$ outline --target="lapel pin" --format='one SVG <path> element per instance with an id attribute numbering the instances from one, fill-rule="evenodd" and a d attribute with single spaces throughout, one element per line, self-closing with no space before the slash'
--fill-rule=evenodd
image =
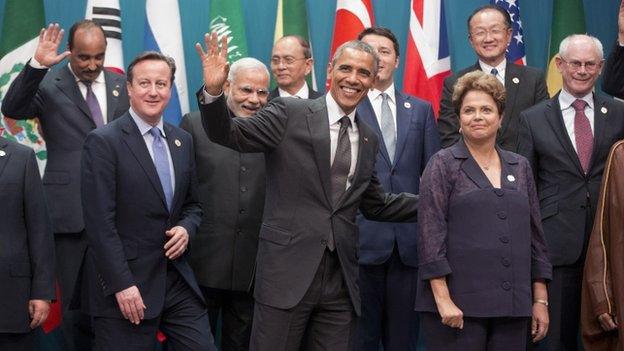
<path id="1" fill-rule="evenodd" d="M 507 179 L 509 182 L 513 182 L 515 181 L 515 177 L 514 176 L 510 174 L 511 175 L 507 175 Z"/>
<path id="2" fill-rule="evenodd" d="M 117 97 L 119 96 L 119 92 L 117 90 L 113 90 L 112 92 L 113 96 Z"/>
<path id="3" fill-rule="evenodd" d="M 408 102 L 404 102 L 404 106 L 406 109 L 410 109 L 411 108 L 411 104 Z"/>
<path id="4" fill-rule="evenodd" d="M 181 145 L 181 141 L 179 139 L 175 139 L 174 144 L 178 147 L 182 146 Z"/>
<path id="5" fill-rule="evenodd" d="M 364 142 L 368 142 L 368 138 L 367 137 L 363 137 Z"/>
<path id="6" fill-rule="evenodd" d="M 609 110 L 605 107 L 602 107 L 600 111 L 604 114 L 606 114 L 608 111 Z"/>
<path id="7" fill-rule="evenodd" d="M 4 150 L 0 150 L 0 157 L 2 157 L 6 155 L 6 152 Z"/>
<path id="8" fill-rule="evenodd" d="M 512 80 L 512 81 L 514 84 L 518 84 L 519 83 L 519 79 L 517 77 L 513 77 Z"/>

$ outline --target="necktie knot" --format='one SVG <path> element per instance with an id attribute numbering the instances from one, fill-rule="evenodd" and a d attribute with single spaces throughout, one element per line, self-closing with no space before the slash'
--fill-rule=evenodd
<path id="1" fill-rule="evenodd" d="M 341 129 L 346 129 L 351 126 L 351 121 L 348 116 L 343 116 L 339 121 L 341 125 Z"/>
<path id="2" fill-rule="evenodd" d="M 492 68 L 490 72 L 492 75 L 497 76 L 498 74 L 498 70 L 496 68 Z"/>
<path id="3" fill-rule="evenodd" d="M 389 97 L 390 96 L 386 93 L 384 92 L 380 94 L 382 98 L 382 103 L 388 101 Z"/>
<path id="4" fill-rule="evenodd" d="M 571 104 L 577 113 L 578 112 L 584 111 L 585 107 L 587 106 L 587 102 L 584 100 L 581 99 L 577 99 Z"/>
<path id="5" fill-rule="evenodd" d="M 149 131 L 149 132 L 153 137 L 156 140 L 161 138 L 161 133 L 158 127 L 152 127 Z"/>

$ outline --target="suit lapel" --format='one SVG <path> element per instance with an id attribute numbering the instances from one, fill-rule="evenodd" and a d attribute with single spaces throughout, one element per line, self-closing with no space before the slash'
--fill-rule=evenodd
<path id="1" fill-rule="evenodd" d="M 110 123 L 115 117 L 115 112 L 119 99 L 120 93 L 123 87 L 122 88 L 123 81 L 113 74 L 105 71 L 105 79 L 107 102 L 107 123 Z"/>
<path id="2" fill-rule="evenodd" d="M 506 105 L 502 122 L 501 130 L 499 134 L 501 135 L 505 133 L 508 126 L 510 122 L 510 116 L 514 116 L 514 111 L 516 107 L 516 98 L 518 95 L 518 91 L 520 84 L 523 80 L 522 71 L 514 64 L 508 61 L 505 74 L 505 84 L 504 84 L 506 92 Z"/>
<path id="3" fill-rule="evenodd" d="M 598 156 L 598 153 L 601 149 L 604 142 L 608 139 L 606 135 L 606 125 L 607 119 L 609 115 L 609 111 L 607 107 L 607 102 L 601 95 L 594 94 L 594 140 L 592 154 L 589 167 L 589 173 L 593 168 L 595 161 Z"/>
<path id="4" fill-rule="evenodd" d="M 67 66 L 60 69 L 59 74 L 56 79 L 56 84 L 59 89 L 64 94 L 73 102 L 76 104 L 76 105 L 83 113 L 84 118 L 88 119 L 95 129 L 96 126 L 95 123 L 91 117 L 91 114 L 89 109 L 84 98 L 81 93 L 75 78 Z"/>
<path id="5" fill-rule="evenodd" d="M 330 145 L 329 122 L 325 99 L 317 99 L 311 105 L 311 109 L 307 115 L 307 121 L 311 139 L 313 146 L 315 159 L 326 201 L 331 205 L 332 201 L 330 175 Z"/>
<path id="6" fill-rule="evenodd" d="M 401 94 L 398 90 L 395 90 L 396 104 L 396 117 L 397 139 L 395 154 L 393 165 L 397 164 L 403 151 L 409 131 L 409 127 L 412 113 L 413 113 L 411 104 L 406 97 Z"/>
<path id="7" fill-rule="evenodd" d="M 387 164 L 392 168 L 392 163 L 389 157 L 385 144 L 378 120 L 376 116 L 373 108 L 369 98 L 367 96 L 358 106 L 358 118 L 372 128 L 376 132 L 379 137 L 380 145 L 379 152 L 381 153 L 382 157 Z"/>
<path id="8" fill-rule="evenodd" d="M 7 164 L 11 154 L 7 149 L 8 144 L 7 141 L 2 138 L 0 138 L 0 154 L 2 154 L 2 156 L 0 156 L 0 177 L 2 174 L 4 169 Z"/>
<path id="9" fill-rule="evenodd" d="M 181 193 L 181 187 L 183 178 L 182 175 L 182 171 L 184 168 L 182 164 L 183 155 L 183 151 L 187 146 L 182 144 L 180 139 L 175 130 L 172 126 L 165 122 L 164 129 L 166 134 L 166 138 L 172 159 L 175 177 L 175 181 L 174 196 L 172 200 L 171 208 L 172 212 L 177 202 L 182 194 Z"/>
<path id="10" fill-rule="evenodd" d="M 462 138 L 461 140 L 453 145 L 451 151 L 454 157 L 458 159 L 464 159 L 465 161 L 461 163 L 461 169 L 479 188 L 483 189 L 493 187 L 479 166 L 470 153 Z"/>
<path id="11" fill-rule="evenodd" d="M 154 164 L 146 145 L 144 139 L 129 113 L 127 113 L 121 118 L 124 118 L 122 129 L 124 133 L 123 135 L 123 139 L 133 155 L 137 160 L 152 185 L 161 198 L 163 206 L 167 208 L 164 192 Z"/>
<path id="12" fill-rule="evenodd" d="M 546 104 L 545 117 L 548 123 L 549 123 L 559 142 L 566 152 L 580 174 L 584 174 L 577 154 L 575 150 L 565 127 L 559 103 L 559 94 L 557 94 Z"/>

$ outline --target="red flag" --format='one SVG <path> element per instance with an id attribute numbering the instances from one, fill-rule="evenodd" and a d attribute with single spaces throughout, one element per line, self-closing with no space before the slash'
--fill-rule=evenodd
<path id="1" fill-rule="evenodd" d="M 412 0 L 405 66 L 403 90 L 407 93 L 431 102 L 437 117 L 444 79 L 450 74 L 450 59 L 443 0 Z"/>
<path id="2" fill-rule="evenodd" d="M 335 22 L 332 42 L 330 52 L 330 62 L 333 57 L 335 50 L 342 44 L 348 41 L 357 39 L 359 33 L 366 28 L 373 26 L 374 22 L 374 17 L 371 0 L 337 0 Z M 329 90 L 329 76 L 326 83 L 326 89 Z"/>

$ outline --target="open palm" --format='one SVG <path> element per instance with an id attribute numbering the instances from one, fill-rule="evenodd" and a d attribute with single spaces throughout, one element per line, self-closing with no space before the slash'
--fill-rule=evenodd
<path id="1" fill-rule="evenodd" d="M 229 71 L 229 65 L 227 59 L 227 36 L 223 36 L 221 40 L 221 45 L 219 48 L 219 40 L 216 32 L 204 35 L 204 40 L 206 48 L 205 52 L 200 43 L 196 43 L 195 47 L 202 63 L 205 90 L 211 95 L 219 95 L 222 91 L 222 85 L 226 82 Z"/>
<path id="2" fill-rule="evenodd" d="M 36 61 L 45 66 L 50 67 L 58 63 L 70 54 L 69 50 L 59 54 L 57 52 L 63 37 L 64 32 L 58 24 L 50 24 L 47 28 L 43 28 L 40 32 L 38 45 L 36 49 L 34 57 Z"/>

